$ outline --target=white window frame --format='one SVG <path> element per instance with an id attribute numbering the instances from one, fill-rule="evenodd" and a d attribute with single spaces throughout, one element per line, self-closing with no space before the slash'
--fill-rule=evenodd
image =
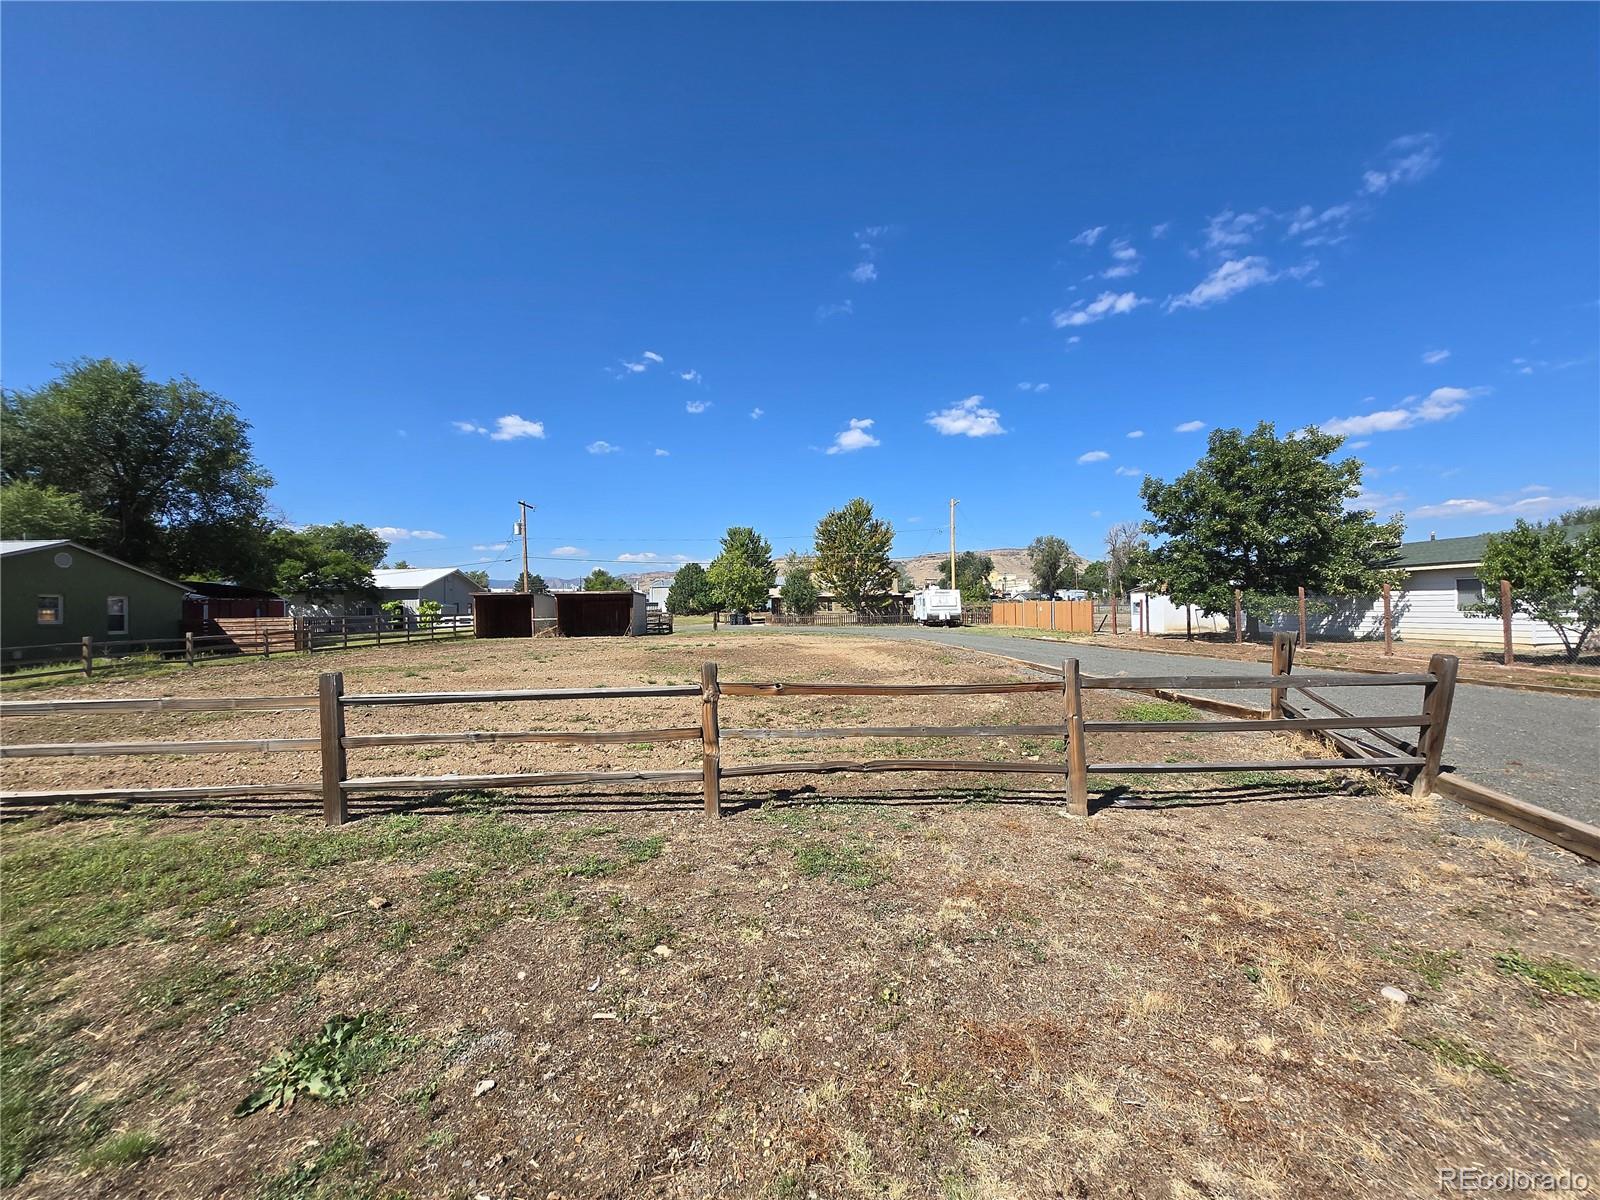
<path id="1" fill-rule="evenodd" d="M 128 596 L 108 595 L 107 600 L 107 630 L 108 636 L 128 636 L 130 622 L 130 608 Z M 122 629 L 115 629 L 110 626 L 110 620 L 112 616 L 111 607 L 112 602 L 121 600 L 122 608 L 121 616 L 122 622 Z"/>
<path id="2" fill-rule="evenodd" d="M 64 594 L 41 593 L 36 595 L 36 603 L 35 608 L 37 624 L 47 626 L 59 626 L 64 624 L 65 615 Z M 40 615 L 44 606 L 43 602 L 54 598 L 57 617 L 55 621 L 44 620 Z"/>

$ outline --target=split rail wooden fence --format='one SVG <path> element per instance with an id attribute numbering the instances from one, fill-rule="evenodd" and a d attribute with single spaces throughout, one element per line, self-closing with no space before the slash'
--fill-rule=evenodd
<path id="1" fill-rule="evenodd" d="M 1272 675 L 1124 677 L 1084 677 L 1075 658 L 1064 661 L 1061 679 L 977 684 L 893 684 L 721 681 L 716 663 L 705 663 L 699 684 L 482 691 L 346 694 L 342 673 L 323 673 L 316 696 L 14 701 L 0 704 L 0 718 L 68 713 L 270 711 L 317 710 L 318 736 L 219 740 L 27 744 L 8 739 L 0 748 L 2 758 L 317 752 L 321 771 L 314 780 L 291 784 L 78 789 L 52 792 L 0 791 L 0 801 L 14 804 L 90 800 L 170 800 L 320 794 L 327 825 L 344 823 L 352 795 L 626 783 L 701 783 L 707 817 L 721 816 L 721 781 L 770 775 L 902 772 L 1063 775 L 1071 812 L 1089 815 L 1088 776 L 1098 774 L 1375 769 L 1402 774 L 1419 796 L 1431 792 L 1438 778 L 1456 672 L 1456 659 L 1435 655 L 1427 673 L 1378 675 L 1292 674 L 1292 646 L 1286 637 L 1276 643 Z M 1060 720 L 1042 724 L 723 728 L 718 710 L 720 698 L 963 696 L 1014 695 L 1049 692 L 1060 696 Z M 349 734 L 345 724 L 349 712 L 375 707 L 643 698 L 700 698 L 698 724 L 609 732 L 545 730 Z M 419 776 L 350 775 L 349 750 L 393 746 L 514 743 L 625 744 L 698 741 L 702 748 L 698 768 L 658 770 L 539 772 Z M 908 758 L 775 761 L 724 766 L 721 745 L 730 740 L 881 738 L 987 738 L 1032 736 L 1062 737 L 1061 761 Z M 1086 740 L 1091 733 L 1137 733 L 1150 730 L 1191 733 L 1300 731 L 1329 734 L 1347 756 L 1269 761 L 1091 762 Z M 1164 693 L 1176 688 L 1269 690 L 1273 701 L 1265 718 L 1146 722 L 1086 719 L 1082 693 L 1093 689 Z M 1397 716 L 1355 715 L 1320 696 L 1319 687 L 1422 687 L 1420 711 Z M 1286 700 L 1291 689 L 1332 711 L 1330 716 L 1309 716 Z M 1381 752 L 1342 733 L 1365 732 L 1387 744 Z M 1386 730 L 1417 728 L 1418 744 L 1403 743 Z"/>

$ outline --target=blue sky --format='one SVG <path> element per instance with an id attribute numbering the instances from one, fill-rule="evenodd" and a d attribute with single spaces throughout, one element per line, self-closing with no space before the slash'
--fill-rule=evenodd
<path id="1" fill-rule="evenodd" d="M 398 532 L 393 555 L 426 565 L 506 558 L 517 497 L 534 502 L 532 551 L 545 574 L 708 556 L 726 524 L 755 524 L 781 551 L 804 546 L 824 511 L 861 494 L 894 522 L 904 555 L 942 548 L 947 497 L 958 496 L 961 543 L 1014 546 L 1051 531 L 1094 558 L 1108 524 L 1140 517 L 1139 474 L 1173 475 L 1192 464 L 1212 427 L 1317 422 L 1349 432 L 1379 510 L 1406 512 L 1410 536 L 1473 534 L 1600 495 L 1597 322 L 1600 318 L 1600 9 L 1592 5 L 1222 6 L 335 6 L 10 4 L 3 11 L 4 383 L 32 387 L 73 356 L 111 356 L 194 378 L 242 407 L 289 521 L 357 520 Z"/>

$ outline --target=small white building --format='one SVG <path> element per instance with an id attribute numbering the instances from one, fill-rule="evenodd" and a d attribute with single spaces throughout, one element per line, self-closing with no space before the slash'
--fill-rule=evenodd
<path id="1" fill-rule="evenodd" d="M 1206 614 L 1199 605 L 1177 605 L 1167 595 L 1140 590 L 1130 593 L 1131 617 L 1127 632 L 1145 631 L 1151 634 L 1221 633 L 1231 630 L 1231 622 L 1227 616 L 1218 614 Z"/>
<path id="2" fill-rule="evenodd" d="M 292 616 L 369 616 L 381 612 L 383 604 L 398 601 L 414 614 L 424 600 L 440 603 L 442 616 L 467 616 L 473 612 L 472 595 L 482 589 L 456 567 L 435 568 L 401 568 L 379 569 L 372 571 L 377 597 L 350 595 L 329 597 L 314 601 L 304 596 L 291 597 L 287 608 Z"/>
<path id="3" fill-rule="evenodd" d="M 658 580 L 650 583 L 646 595 L 648 608 L 661 610 L 665 609 L 672 582 L 669 578 L 668 580 Z"/>

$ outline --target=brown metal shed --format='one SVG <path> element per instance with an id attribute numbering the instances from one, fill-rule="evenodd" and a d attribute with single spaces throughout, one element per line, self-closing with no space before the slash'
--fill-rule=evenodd
<path id="1" fill-rule="evenodd" d="M 473 594 L 474 634 L 476 638 L 528 638 L 533 636 L 536 595 L 532 593 L 479 592 Z"/>
<path id="2" fill-rule="evenodd" d="M 560 636 L 614 636 L 641 635 L 645 632 L 646 596 L 630 589 L 626 591 L 592 591 L 555 593 L 556 626 Z"/>

